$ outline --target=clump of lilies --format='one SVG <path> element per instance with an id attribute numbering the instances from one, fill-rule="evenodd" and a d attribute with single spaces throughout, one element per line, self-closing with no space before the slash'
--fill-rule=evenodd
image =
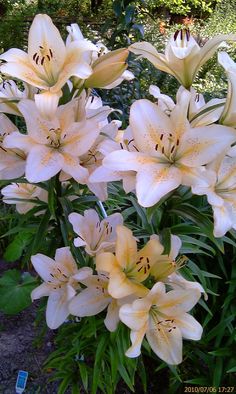
<path id="1" fill-rule="evenodd" d="M 52 329 L 56 329 L 71 316 L 83 317 L 103 314 L 106 330 L 114 332 L 120 323 L 129 327 L 131 344 L 126 353 L 126 357 L 139 357 L 144 336 L 154 353 L 167 364 L 181 364 L 183 339 L 200 340 L 203 328 L 190 312 L 205 291 L 200 283 L 187 280 L 180 272 L 188 258 L 181 254 L 182 241 L 177 235 L 170 235 L 170 251 L 165 253 L 165 246 L 159 234 L 153 234 L 144 242 L 140 242 L 125 222 L 120 209 L 108 216 L 101 202 L 109 200 L 108 183 L 122 180 L 125 193 L 133 193 L 141 207 L 152 207 L 181 186 L 188 187 L 194 195 L 205 195 L 213 211 L 215 237 L 223 237 L 230 229 L 236 229 L 236 115 L 234 106 L 236 65 L 226 52 L 218 52 L 219 63 L 228 77 L 229 90 L 225 99 L 213 99 L 208 102 L 191 86 L 202 65 L 209 60 L 223 41 L 236 40 L 236 35 L 220 35 L 209 40 L 203 47 L 199 46 L 188 29 L 180 29 L 170 38 L 163 55 L 148 42 L 133 43 L 130 47 L 110 51 L 100 42 L 94 43 L 84 38 L 77 23 L 67 27 L 68 35 L 65 43 L 49 16 L 38 14 L 30 27 L 27 51 L 13 48 L 0 55 L 0 70 L 4 80 L 0 86 L 0 179 L 6 183 L 1 191 L 5 204 L 15 204 L 18 214 L 23 215 L 38 207 L 34 215 L 44 215 L 51 198 L 51 189 L 60 198 L 71 185 L 77 185 L 77 191 L 68 198 L 72 206 L 80 194 L 81 188 L 98 198 L 103 218 L 96 209 L 74 209 L 65 217 L 71 229 L 70 238 L 73 242 L 73 249 L 66 244 L 52 251 L 49 257 L 41 252 L 31 256 L 32 265 L 43 282 L 32 291 L 32 300 L 47 296 L 46 323 Z M 134 101 L 130 108 L 129 125 L 123 129 L 120 120 L 111 120 L 110 115 L 114 118 L 116 109 L 104 104 L 94 89 L 112 89 L 127 80 L 131 81 L 135 76 L 128 69 L 128 57 L 130 53 L 146 58 L 158 69 L 174 76 L 180 83 L 175 100 L 162 93 L 157 86 L 151 85 L 149 91 L 154 100 L 144 98 Z M 20 118 L 24 129 L 18 129 L 7 114 Z M 78 248 L 83 259 L 76 257 L 73 250 Z"/>

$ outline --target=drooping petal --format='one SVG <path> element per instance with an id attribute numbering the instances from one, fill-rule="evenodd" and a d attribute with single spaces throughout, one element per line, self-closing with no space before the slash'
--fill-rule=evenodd
<path id="1" fill-rule="evenodd" d="M 178 326 L 181 331 L 183 338 L 193 340 L 200 340 L 202 335 L 203 330 L 202 326 L 198 323 L 194 317 L 187 313 L 185 313 L 175 318 L 175 322 Z"/>
<path id="2" fill-rule="evenodd" d="M 131 45 L 129 48 L 130 51 L 137 55 L 140 55 L 145 58 L 149 60 L 155 67 L 172 75 L 176 75 L 174 70 L 168 62 L 168 61 L 163 54 L 158 53 L 157 51 L 150 43 L 146 42 L 139 42 Z"/>
<path id="3" fill-rule="evenodd" d="M 130 358 L 134 358 L 139 356 L 141 353 L 141 348 L 142 342 L 146 332 L 147 328 L 147 322 L 143 327 L 136 331 L 132 330 L 130 334 L 130 338 L 132 343 L 132 346 L 126 351 L 125 355 Z"/>
<path id="4" fill-rule="evenodd" d="M 179 169 L 173 166 L 166 165 L 157 163 L 143 166 L 143 169 L 138 172 L 136 179 L 136 191 L 138 199 L 139 204 L 144 207 L 148 207 L 152 206 L 158 202 L 161 198 L 171 191 L 177 188 L 181 183 L 182 178 Z"/>
<path id="5" fill-rule="evenodd" d="M 31 297 L 32 301 L 33 301 L 40 298 L 44 296 L 49 296 L 51 290 L 48 284 L 44 283 L 42 283 L 42 284 L 34 289 L 31 293 Z"/>
<path id="6" fill-rule="evenodd" d="M 62 169 L 63 163 L 63 156 L 53 148 L 49 148 L 45 146 L 41 145 L 36 145 L 31 149 L 29 154 L 27 158 L 26 167 L 26 179 L 30 182 L 38 182 L 45 181 L 49 179 L 55 175 Z"/>
<path id="7" fill-rule="evenodd" d="M 233 210 L 231 205 L 225 202 L 222 206 L 213 206 L 214 222 L 214 236 L 218 238 L 224 236 L 233 226 L 233 220 L 232 222 L 233 214 Z"/>
<path id="8" fill-rule="evenodd" d="M 52 329 L 56 329 L 65 321 L 69 314 L 68 303 L 66 294 L 65 289 L 61 289 L 56 291 L 52 291 L 49 296 L 46 311 L 46 320 L 48 327 Z"/>
<path id="9" fill-rule="evenodd" d="M 104 323 L 106 327 L 110 332 L 114 332 L 117 328 L 119 321 L 120 321 L 119 316 L 119 308 L 118 304 L 116 300 L 112 300 L 107 309 L 107 313 Z"/>

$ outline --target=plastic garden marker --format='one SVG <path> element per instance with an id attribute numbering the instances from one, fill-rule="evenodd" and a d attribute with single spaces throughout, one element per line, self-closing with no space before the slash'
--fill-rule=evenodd
<path id="1" fill-rule="evenodd" d="M 19 394 L 23 393 L 23 392 L 25 389 L 28 377 L 28 372 L 20 370 L 18 373 L 16 384 L 16 393 Z"/>

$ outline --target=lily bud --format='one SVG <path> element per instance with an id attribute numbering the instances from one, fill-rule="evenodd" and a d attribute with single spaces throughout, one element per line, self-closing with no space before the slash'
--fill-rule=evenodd
<path id="1" fill-rule="evenodd" d="M 178 271 L 178 270 L 184 266 L 187 260 L 187 256 L 181 256 L 176 260 L 171 260 L 170 256 L 164 255 L 162 255 L 160 260 L 156 262 L 151 269 L 151 275 L 155 277 L 155 280 L 160 281 L 162 281 L 174 272 Z"/>
<path id="2" fill-rule="evenodd" d="M 85 85 L 83 85 L 87 88 L 100 88 L 109 85 L 119 78 L 126 69 L 127 65 L 125 62 L 127 58 L 129 53 L 128 49 L 117 49 L 119 50 L 112 51 L 100 57 L 94 62 L 92 66 L 93 72 L 91 76 L 85 81 Z"/>

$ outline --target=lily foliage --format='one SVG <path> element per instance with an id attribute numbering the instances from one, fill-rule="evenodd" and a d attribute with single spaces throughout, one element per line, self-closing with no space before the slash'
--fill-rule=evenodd
<path id="1" fill-rule="evenodd" d="M 199 317 L 193 308 L 198 302 L 208 312 L 207 297 L 216 293 L 208 286 L 207 278 L 217 276 L 201 270 L 191 259 L 191 254 L 198 253 L 207 258 L 225 250 L 222 236 L 227 244 L 236 245 L 225 233 L 236 230 L 236 161 L 235 157 L 236 135 L 235 104 L 235 64 L 225 52 L 219 53 L 219 62 L 229 78 L 228 93 L 225 99 L 213 99 L 207 102 L 191 85 L 201 66 L 210 59 L 222 41 L 236 39 L 235 35 L 222 35 L 211 39 L 201 49 L 187 29 L 178 30 L 167 43 L 165 54 L 161 54 L 148 42 L 135 43 L 128 47 L 110 51 L 101 43 L 94 43 L 84 38 L 77 24 L 68 27 L 68 36 L 65 43 L 49 16 L 40 14 L 35 17 L 29 32 L 28 51 L 11 48 L 0 56 L 3 81 L 0 88 L 0 174 L 3 202 L 16 207 L 18 223 L 14 229 L 7 232 L 7 236 L 17 234 L 8 247 L 4 257 L 11 261 L 18 258 L 39 276 L 37 280 L 32 277 L 34 288 L 31 294 L 32 300 L 47 296 L 46 319 L 48 327 L 78 333 L 77 354 L 73 353 L 84 387 L 88 389 L 87 369 L 81 361 L 91 359 L 88 348 L 91 341 L 98 341 L 91 393 L 96 393 L 97 387 L 106 392 L 96 375 L 103 356 L 105 360 L 100 373 L 108 363 L 111 367 L 110 387 L 114 389 L 118 381 L 117 371 L 129 387 L 133 388 L 134 374 L 142 353 L 167 364 L 172 371 L 185 359 L 191 358 L 190 347 L 182 340 L 204 341 L 206 320 L 198 321 Z M 95 89 L 111 89 L 136 77 L 127 69 L 129 52 L 146 58 L 158 69 L 174 76 L 181 84 L 174 98 L 163 94 L 157 86 L 151 85 L 149 91 L 153 99 L 141 98 L 132 102 L 128 122 L 122 125 L 115 106 L 104 105 Z M 21 251 L 14 254 L 20 242 Z"/>

